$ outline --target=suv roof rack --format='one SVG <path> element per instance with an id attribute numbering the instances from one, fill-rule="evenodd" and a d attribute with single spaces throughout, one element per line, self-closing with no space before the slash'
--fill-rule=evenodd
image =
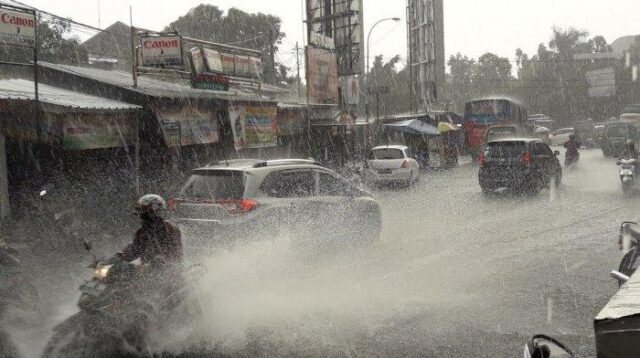
<path id="1" fill-rule="evenodd" d="M 315 165 L 319 166 L 319 163 L 312 159 L 282 159 L 278 160 L 261 161 L 253 165 L 253 168 L 260 168 L 276 166 L 289 165 Z"/>
<path id="2" fill-rule="evenodd" d="M 210 163 L 206 165 L 206 167 L 225 166 L 232 167 L 247 166 L 251 166 L 255 164 L 256 163 L 262 162 L 264 160 L 256 159 L 231 159 L 229 160 L 225 160 L 215 161 Z"/>

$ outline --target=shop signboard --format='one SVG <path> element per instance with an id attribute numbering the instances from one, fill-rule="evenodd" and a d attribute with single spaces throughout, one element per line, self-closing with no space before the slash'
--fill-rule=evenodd
<path id="1" fill-rule="evenodd" d="M 221 53 L 221 60 L 222 64 L 223 74 L 227 76 L 234 76 L 236 75 L 235 66 L 235 56 L 231 54 Z"/>
<path id="2" fill-rule="evenodd" d="M 192 86 L 193 88 L 209 90 L 228 91 L 230 83 L 229 78 L 223 75 L 218 74 L 202 73 L 192 78 Z"/>
<path id="3" fill-rule="evenodd" d="M 169 147 L 174 147 L 191 145 L 218 143 L 219 139 L 219 128 L 218 124 L 217 113 L 213 112 L 206 112 L 191 106 L 186 105 L 181 108 L 173 110 L 156 110 L 156 115 L 161 126 L 166 143 Z"/>
<path id="4" fill-rule="evenodd" d="M 221 57 L 219 52 L 208 48 L 202 48 L 206 65 L 207 72 L 212 73 L 223 73 L 223 67 Z"/>
<path id="5" fill-rule="evenodd" d="M 255 106 L 235 105 L 229 107 L 229 116 L 236 150 L 255 148 L 261 148 L 277 146 L 277 126 L 276 124 L 277 110 L 276 106 Z"/>
<path id="6" fill-rule="evenodd" d="M 141 38 L 141 49 L 142 67 L 183 66 L 182 43 L 182 38 L 179 36 L 149 36 Z"/>
<path id="7" fill-rule="evenodd" d="M 235 75 L 238 77 L 242 77 L 246 78 L 251 77 L 250 61 L 248 56 L 242 56 L 239 55 L 235 56 Z"/>
<path id="8" fill-rule="evenodd" d="M 288 136 L 298 134 L 304 132 L 305 126 L 301 109 L 291 108 L 278 108 L 277 119 L 277 134 L 279 137 L 284 136 Z"/>
<path id="9" fill-rule="evenodd" d="M 337 71 L 337 63 L 336 55 L 327 50 L 312 47 L 308 46 L 306 52 L 307 62 L 307 70 L 308 90 L 310 99 L 318 103 L 338 103 L 338 89 L 339 83 Z"/>
<path id="10" fill-rule="evenodd" d="M 189 52 L 191 60 L 193 74 L 196 76 L 206 72 L 206 66 L 203 53 L 201 47 L 193 47 Z"/>
<path id="11" fill-rule="evenodd" d="M 70 114 L 65 116 L 62 127 L 62 147 L 67 150 L 85 150 L 124 147 L 133 145 L 135 138 L 135 125 L 131 116 L 126 115 Z"/>
<path id="12" fill-rule="evenodd" d="M 589 86 L 589 97 L 611 97 L 616 96 L 616 86 L 615 71 L 613 67 L 605 68 L 586 72 L 586 75 Z"/>
<path id="13" fill-rule="evenodd" d="M 6 46 L 25 47 L 35 48 L 36 26 L 35 14 L 1 9 L 0 10 L 0 43 Z"/>
<path id="14" fill-rule="evenodd" d="M 254 57 L 249 57 L 250 67 L 250 72 L 249 77 L 252 78 L 261 78 L 263 74 L 263 68 L 262 61 L 260 58 Z"/>

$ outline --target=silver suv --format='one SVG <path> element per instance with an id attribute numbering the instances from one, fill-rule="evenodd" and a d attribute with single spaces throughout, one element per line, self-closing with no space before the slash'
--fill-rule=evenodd
<path id="1" fill-rule="evenodd" d="M 171 219 L 178 223 L 183 232 L 187 246 L 204 247 L 233 242 L 244 239 L 259 239 L 285 234 L 292 235 L 301 240 L 321 240 L 320 242 L 356 244 L 377 239 L 380 235 L 381 221 L 380 206 L 370 193 L 356 187 L 334 172 L 309 160 L 228 160 L 194 170 L 178 196 L 169 200 Z"/>

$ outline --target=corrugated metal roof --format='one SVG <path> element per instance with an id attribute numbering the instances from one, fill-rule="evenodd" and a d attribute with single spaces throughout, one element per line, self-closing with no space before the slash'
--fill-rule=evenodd
<path id="1" fill-rule="evenodd" d="M 43 84 L 39 84 L 39 100 L 43 103 L 67 108 L 82 109 L 132 110 L 143 108 L 139 106 L 127 103 L 80 93 Z M 0 98 L 6 99 L 35 100 L 35 90 L 33 81 L 21 79 L 10 79 L 6 80 L 0 80 Z"/>
<path id="2" fill-rule="evenodd" d="M 241 92 L 237 90 L 223 91 L 196 89 L 191 87 L 187 80 L 179 81 L 178 83 L 163 81 L 147 76 L 139 76 L 137 87 L 133 87 L 133 79 L 131 73 L 117 70 L 104 70 L 100 69 L 48 63 L 39 61 L 39 65 L 43 67 L 95 80 L 104 83 L 120 87 L 150 96 L 172 98 L 215 98 L 233 101 L 233 100 L 262 101 L 275 102 L 266 98 L 260 98 L 257 94 Z"/>

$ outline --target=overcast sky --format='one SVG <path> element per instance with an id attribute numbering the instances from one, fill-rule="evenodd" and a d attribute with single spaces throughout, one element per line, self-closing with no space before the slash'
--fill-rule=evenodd
<path id="1" fill-rule="evenodd" d="M 520 47 L 527 53 L 535 53 L 539 42 L 548 43 L 552 25 L 564 27 L 572 26 L 589 31 L 592 35 L 601 34 L 610 42 L 623 35 L 640 34 L 640 22 L 637 18 L 640 11 L 640 0 L 616 0 L 612 1 L 592 0 L 483 0 L 444 0 L 445 15 L 445 39 L 446 57 L 459 52 L 475 57 L 489 51 L 513 59 L 516 48 Z M 295 65 L 295 57 L 291 51 L 297 40 L 302 44 L 303 33 L 302 16 L 303 0 L 53 0 L 23 0 L 26 4 L 97 27 L 100 12 L 102 27 L 119 20 L 129 24 L 129 6 L 133 6 L 133 17 L 134 25 L 158 31 L 199 3 L 209 3 L 226 10 L 231 7 L 236 7 L 248 12 L 263 12 L 279 16 L 283 22 L 283 31 L 287 34 L 279 59 L 291 66 Z M 402 17 L 402 23 L 389 22 L 379 25 L 371 35 L 371 54 L 382 54 L 387 58 L 397 55 L 406 60 L 405 0 L 364 0 L 365 31 L 378 19 L 386 17 Z"/>

